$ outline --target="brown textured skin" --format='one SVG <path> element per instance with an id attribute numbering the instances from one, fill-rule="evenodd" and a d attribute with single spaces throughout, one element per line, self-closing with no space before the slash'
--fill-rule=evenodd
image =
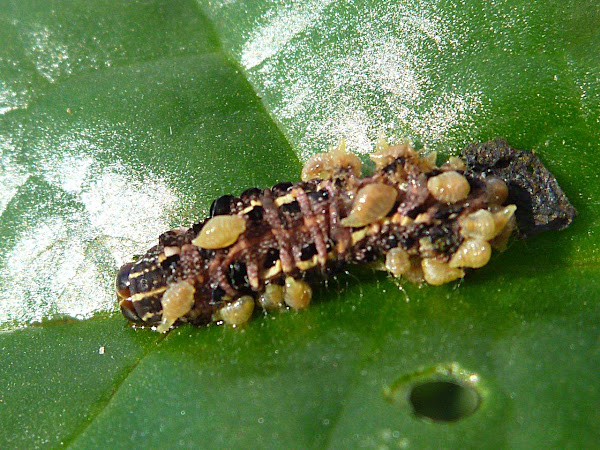
<path id="1" fill-rule="evenodd" d="M 178 320 L 199 325 L 209 323 L 214 312 L 227 303 L 246 294 L 255 295 L 263 290 L 266 282 L 282 284 L 286 276 L 304 278 L 333 271 L 341 265 L 367 263 L 382 257 L 390 248 L 401 247 L 411 255 L 448 261 L 463 240 L 459 231 L 458 219 L 489 205 L 485 187 L 485 163 L 472 163 L 465 172 L 471 188 L 468 198 L 454 204 L 439 203 L 427 191 L 427 179 L 441 173 L 442 169 L 431 169 L 416 156 L 399 157 L 371 176 L 357 177 L 348 169 L 340 169 L 331 180 L 315 180 L 277 185 L 270 189 L 249 189 L 238 197 L 226 196 L 216 200 L 211 209 L 212 214 L 240 214 L 245 210 L 246 230 L 232 246 L 223 249 L 209 250 L 196 247 L 191 243 L 208 219 L 195 224 L 191 228 L 168 231 L 160 236 L 158 245 L 151 249 L 131 267 L 130 274 L 122 273 L 119 278 L 127 279 L 131 298 L 121 302 L 122 310 L 127 319 L 153 325 L 161 321 L 161 296 L 167 284 L 185 279 L 195 287 L 194 305 L 191 311 Z M 366 237 L 353 243 L 351 234 L 359 229 L 344 228 L 340 222 L 351 210 L 354 197 L 360 188 L 371 183 L 385 183 L 395 188 L 398 194 L 396 203 L 387 217 L 364 228 Z M 268 272 L 277 258 L 283 269 L 277 273 Z M 178 251 L 178 255 L 165 257 L 165 248 Z M 278 205 L 282 198 L 292 195 L 294 201 Z M 317 264 L 308 268 L 306 262 L 316 256 Z M 478 154 L 468 151 L 467 164 L 471 155 Z"/>

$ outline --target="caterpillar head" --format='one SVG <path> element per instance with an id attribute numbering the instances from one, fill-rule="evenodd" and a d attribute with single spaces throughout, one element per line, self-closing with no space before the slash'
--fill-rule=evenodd
<path id="1" fill-rule="evenodd" d="M 152 249 L 137 261 L 123 265 L 116 276 L 115 285 L 121 311 L 124 316 L 131 321 L 151 325 L 160 323 L 162 314 L 162 296 L 166 289 L 166 283 L 169 270 L 159 262 L 158 253 L 155 249 Z"/>

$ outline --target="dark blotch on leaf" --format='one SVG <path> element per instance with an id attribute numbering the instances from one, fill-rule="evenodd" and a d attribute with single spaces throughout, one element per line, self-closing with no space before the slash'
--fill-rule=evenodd
<path id="1" fill-rule="evenodd" d="M 504 139 L 500 138 L 485 143 L 469 145 L 462 153 L 467 165 L 466 174 L 483 180 L 487 175 L 494 175 L 504 180 L 509 190 L 509 197 L 506 204 L 514 203 L 518 207 L 515 214 L 518 224 L 518 233 L 520 237 L 526 238 L 546 230 L 562 229 L 568 226 L 577 214 L 576 210 L 563 192 L 554 176 L 546 168 L 535 154 L 511 148 Z"/>

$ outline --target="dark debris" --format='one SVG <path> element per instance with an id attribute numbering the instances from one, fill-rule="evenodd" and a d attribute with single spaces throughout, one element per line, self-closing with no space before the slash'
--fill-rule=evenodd
<path id="1" fill-rule="evenodd" d="M 488 142 L 470 145 L 464 149 L 461 155 L 468 166 L 465 174 L 482 179 L 490 175 L 496 176 L 505 181 L 509 190 L 509 198 L 507 202 L 516 204 L 517 208 L 516 214 L 520 237 L 525 238 L 530 237 L 542 231 L 562 229 L 568 226 L 577 214 L 576 210 L 563 192 L 554 176 L 546 168 L 534 153 L 513 149 L 502 137 Z"/>

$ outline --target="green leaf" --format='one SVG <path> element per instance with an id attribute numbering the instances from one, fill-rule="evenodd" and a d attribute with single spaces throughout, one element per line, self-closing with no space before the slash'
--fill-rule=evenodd
<path id="1" fill-rule="evenodd" d="M 599 189 L 600 87 L 600 7 L 593 1 L 432 1 L 298 2 L 172 1 L 114 2 L 107 0 L 48 2 L 0 1 L 0 325 L 0 447 L 76 446 L 313 447 L 593 447 L 598 442 L 600 390 L 596 381 L 600 363 Z M 309 310 L 259 316 L 242 328 L 183 326 L 165 335 L 129 328 L 116 312 L 112 280 L 119 265 L 152 245 L 161 231 L 203 218 L 213 197 L 298 178 L 302 160 L 346 137 L 350 148 L 365 155 L 381 131 L 397 139 L 406 136 L 444 154 L 455 153 L 468 143 L 503 136 L 516 148 L 533 149 L 556 176 L 580 214 L 569 229 L 518 242 L 457 285 L 434 287 L 399 283 L 368 268 L 354 268 L 318 287 Z M 452 381 L 475 391 L 481 403 L 474 413 L 453 423 L 436 423 L 417 417 L 409 400 L 413 387 L 430 381 Z"/>

